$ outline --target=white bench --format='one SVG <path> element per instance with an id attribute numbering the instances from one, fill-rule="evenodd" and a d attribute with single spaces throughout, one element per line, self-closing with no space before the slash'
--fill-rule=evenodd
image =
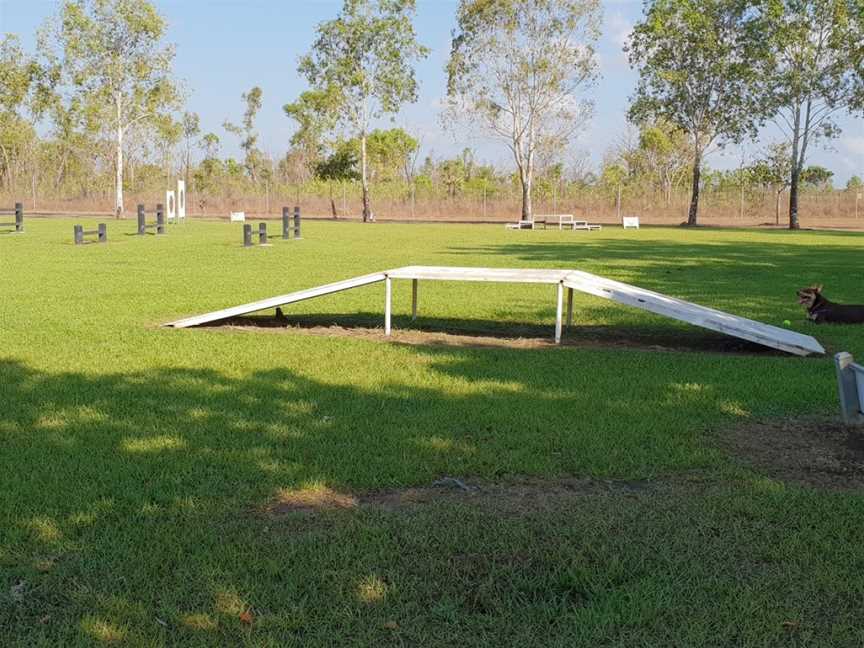
<path id="1" fill-rule="evenodd" d="M 852 355 L 846 352 L 842 352 L 835 355 L 835 364 L 842 415 L 845 423 L 849 425 L 855 424 L 864 426 L 864 366 L 855 363 Z"/>
<path id="2" fill-rule="evenodd" d="M 230 222 L 245 222 L 245 212 L 230 212 L 229 219 Z"/>
<path id="3" fill-rule="evenodd" d="M 538 220 L 520 220 L 515 223 L 509 223 L 505 224 L 505 228 L 508 229 L 517 230 L 528 229 L 532 230 L 536 228 L 536 225 L 541 224 L 545 227 L 546 223 L 545 220 Z"/>
<path id="4" fill-rule="evenodd" d="M 533 220 L 520 220 L 515 223 L 507 223 L 504 228 L 513 230 L 530 229 L 537 229 L 537 225 L 542 225 L 545 230 L 549 224 L 555 225 L 556 223 L 561 231 L 566 227 L 573 230 L 599 230 L 603 227 L 598 224 L 591 224 L 584 220 L 575 220 L 573 214 L 555 214 L 551 215 L 536 215 Z"/>
<path id="5" fill-rule="evenodd" d="M 622 224 L 624 229 L 632 228 L 639 229 L 640 225 L 638 216 L 624 216 L 622 219 Z"/>

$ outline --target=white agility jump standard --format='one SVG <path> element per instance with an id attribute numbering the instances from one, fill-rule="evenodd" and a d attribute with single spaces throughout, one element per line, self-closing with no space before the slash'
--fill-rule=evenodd
<path id="1" fill-rule="evenodd" d="M 584 272 L 565 269 L 510 269 L 438 266 L 408 266 L 362 276 L 176 321 L 164 325 L 176 328 L 184 328 L 210 323 L 379 282 L 385 282 L 385 311 L 384 316 L 385 334 L 390 336 L 392 313 L 392 280 L 397 279 L 412 280 L 412 318 L 416 318 L 418 303 L 418 285 L 420 280 L 547 284 L 557 286 L 555 340 L 560 343 L 564 319 L 564 289 L 567 289 L 566 324 L 572 325 L 573 294 L 575 290 L 613 301 L 800 356 L 825 353 L 824 348 L 812 337 L 717 310 Z"/>

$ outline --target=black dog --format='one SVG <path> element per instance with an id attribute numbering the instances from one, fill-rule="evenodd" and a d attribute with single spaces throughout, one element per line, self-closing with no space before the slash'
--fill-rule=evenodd
<path id="1" fill-rule="evenodd" d="M 851 305 L 837 304 L 830 301 L 822 295 L 822 285 L 817 285 L 798 290 L 799 304 L 803 305 L 808 313 L 808 318 L 817 323 L 864 324 L 864 305 Z"/>

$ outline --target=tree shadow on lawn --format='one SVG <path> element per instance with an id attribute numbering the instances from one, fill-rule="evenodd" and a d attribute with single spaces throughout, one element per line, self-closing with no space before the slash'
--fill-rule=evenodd
<path id="1" fill-rule="evenodd" d="M 204 609 L 227 624 L 246 606 L 267 607 L 271 599 L 311 600 L 320 606 L 346 598 L 341 578 L 314 576 L 315 595 L 296 577 L 285 582 L 281 555 L 317 561 L 323 574 L 339 563 L 354 579 L 365 564 L 346 564 L 344 551 L 296 538 L 274 544 L 266 518 L 253 514 L 281 490 L 320 484 L 342 489 L 383 489 L 430 482 L 443 475 L 471 475 L 493 479 L 513 474 L 615 476 L 633 479 L 718 464 L 720 456 L 700 443 L 704 426 L 738 420 L 775 399 L 782 410 L 833 387 L 815 390 L 800 379 L 810 370 L 796 360 L 735 358 L 738 370 L 692 356 L 661 354 L 546 353 L 467 349 L 426 349 L 416 354 L 426 376 L 353 385 L 349 375 L 320 380 L 285 369 L 266 369 L 235 378 L 211 369 L 168 368 L 97 375 L 39 372 L 12 360 L 0 363 L 4 405 L 0 415 L 2 518 L 7 521 L 0 530 L 0 569 L 9 583 L 25 582 L 28 605 L 0 606 L 0 622 L 55 640 L 54 629 L 67 621 L 93 639 L 123 633 L 123 626 L 162 632 L 153 619 L 164 614 L 174 625 Z M 757 362 L 771 362 L 789 381 L 781 394 L 767 380 L 747 377 Z M 359 545 L 375 547 L 375 531 L 367 529 Z M 341 542 L 360 532 L 348 523 Z M 538 603 L 552 604 L 546 593 Z"/>

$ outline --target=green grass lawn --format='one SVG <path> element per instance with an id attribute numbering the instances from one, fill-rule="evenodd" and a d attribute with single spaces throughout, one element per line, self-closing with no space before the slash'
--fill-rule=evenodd
<path id="1" fill-rule="evenodd" d="M 724 430 L 761 420 L 836 416 L 836 389 L 830 354 L 843 349 L 864 355 L 864 327 L 818 327 L 805 321 L 794 290 L 821 281 L 830 299 L 864 302 L 864 235 L 849 233 L 682 229 L 510 232 L 491 226 L 304 223 L 304 240 L 243 250 L 239 225 L 200 221 L 170 228 L 166 237 L 133 237 L 134 222 L 109 223 L 109 245 L 72 246 L 73 221 L 28 219 L 24 235 L 0 235 L 0 645 L 381 645 L 410 646 L 863 645 L 864 555 L 861 540 L 864 506 L 860 491 L 816 489 L 768 477 L 718 448 Z M 406 345 L 375 339 L 219 328 L 176 330 L 159 328 L 166 321 L 353 276 L 409 264 L 579 268 L 691 300 L 816 336 L 829 352 L 824 358 L 650 349 L 658 340 L 704 341 L 703 331 L 585 295 L 576 295 L 574 336 L 637 337 L 645 348 L 605 346 L 525 349 Z M 553 286 L 421 283 L 421 317 L 415 327 L 433 330 L 553 335 Z M 450 494 L 423 505 L 271 513 L 273 503 L 298 491 L 365 494 L 431 484 L 447 475 L 490 488 L 541 477 L 553 492 L 568 476 L 594 480 L 598 488 L 510 503 Z M 383 288 L 380 284 L 286 307 L 286 315 L 382 326 Z M 395 283 L 395 327 L 409 327 L 410 283 Z"/>

